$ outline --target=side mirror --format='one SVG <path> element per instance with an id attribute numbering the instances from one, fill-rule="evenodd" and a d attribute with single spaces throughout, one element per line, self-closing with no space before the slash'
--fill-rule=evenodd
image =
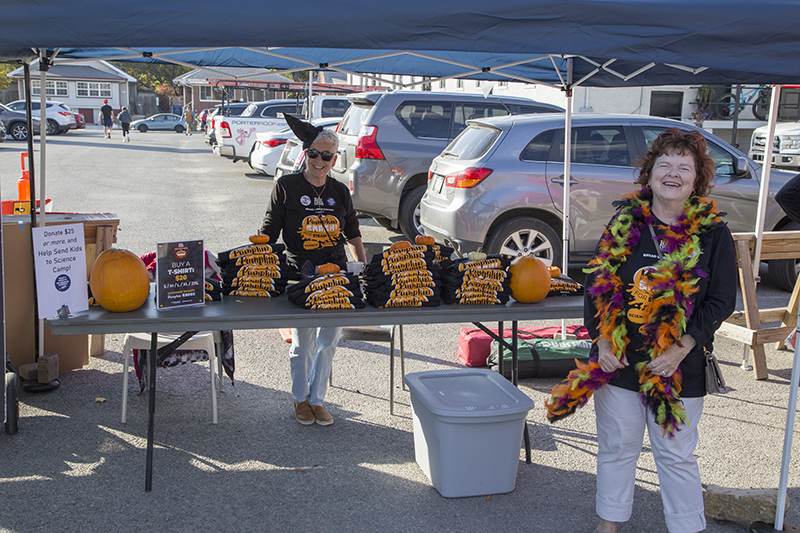
<path id="1" fill-rule="evenodd" d="M 734 160 L 734 175 L 738 177 L 745 177 L 749 174 L 749 170 L 746 157 L 736 157 Z"/>

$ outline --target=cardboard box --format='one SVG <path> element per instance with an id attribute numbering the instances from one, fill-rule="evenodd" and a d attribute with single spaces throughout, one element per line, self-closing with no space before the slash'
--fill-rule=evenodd
<path id="1" fill-rule="evenodd" d="M 9 359 L 16 367 L 35 362 L 36 325 L 36 295 L 34 287 L 34 266 L 31 233 L 31 220 L 29 215 L 2 216 L 3 232 L 4 299 L 6 321 L 6 347 Z M 46 217 L 47 226 L 83 222 L 84 227 L 88 277 L 95 258 L 99 253 L 111 247 L 116 240 L 116 233 L 119 221 L 114 214 L 64 214 L 48 213 Z M 58 353 L 60 371 L 78 369 L 88 364 L 90 340 L 88 335 L 52 335 L 49 327 L 45 325 L 43 353 Z"/>

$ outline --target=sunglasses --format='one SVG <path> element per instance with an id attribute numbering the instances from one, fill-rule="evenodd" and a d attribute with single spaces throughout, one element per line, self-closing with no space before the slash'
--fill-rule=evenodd
<path id="1" fill-rule="evenodd" d="M 312 148 L 307 150 L 306 152 L 309 159 L 314 159 L 321 155 L 322 160 L 326 162 L 331 161 L 335 154 L 331 153 L 332 152 L 324 151 L 320 152 L 320 151 Z"/>

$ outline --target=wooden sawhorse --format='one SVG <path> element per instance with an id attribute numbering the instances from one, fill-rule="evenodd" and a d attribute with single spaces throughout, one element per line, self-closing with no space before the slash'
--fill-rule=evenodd
<path id="1" fill-rule="evenodd" d="M 756 379 L 766 379 L 768 375 L 764 345 L 771 342 L 777 342 L 779 349 L 783 348 L 783 341 L 796 327 L 798 307 L 798 299 L 800 295 L 800 277 L 794 287 L 789 303 L 786 308 L 774 308 L 759 310 L 756 295 L 756 284 L 753 266 L 753 259 L 756 237 L 754 233 L 733 233 L 736 248 L 739 276 L 745 310 L 734 312 L 720 327 L 717 334 L 742 342 L 749 347 Z M 800 231 L 781 231 L 777 232 L 764 232 L 762 236 L 761 260 L 800 258 Z M 781 322 L 781 327 L 762 328 L 762 323 Z"/>

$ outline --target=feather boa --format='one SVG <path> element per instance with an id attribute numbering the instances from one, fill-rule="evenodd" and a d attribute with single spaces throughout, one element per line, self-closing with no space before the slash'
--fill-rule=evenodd
<path id="1" fill-rule="evenodd" d="M 645 348 L 651 361 L 662 354 L 670 345 L 679 344 L 693 309 L 693 298 L 699 279 L 708 275 L 697 266 L 701 252 L 700 236 L 716 227 L 722 220 L 714 202 L 693 195 L 685 204 L 684 212 L 660 239 L 664 247 L 664 253 L 651 274 L 653 297 L 644 314 L 649 318 L 642 328 Z M 601 237 L 597 253 L 585 271 L 597 273 L 594 282 L 588 290 L 594 300 L 600 322 L 599 327 L 600 336 L 610 342 L 614 353 L 621 359 L 629 342 L 625 312 L 624 285 L 617 272 L 650 224 L 658 223 L 651 211 L 652 190 L 644 188 L 634 194 L 626 195 L 617 203 L 618 212 Z M 666 435 L 673 436 L 687 420 L 680 398 L 682 376 L 679 368 L 671 377 L 656 376 L 648 369 L 646 361 L 637 364 L 642 402 L 653 414 Z M 601 369 L 595 355 L 586 365 L 576 362 L 577 366 L 562 383 L 553 388 L 547 404 L 547 418 L 552 422 L 565 418 L 587 403 L 592 394 L 607 383 L 618 372 L 606 373 Z"/>

